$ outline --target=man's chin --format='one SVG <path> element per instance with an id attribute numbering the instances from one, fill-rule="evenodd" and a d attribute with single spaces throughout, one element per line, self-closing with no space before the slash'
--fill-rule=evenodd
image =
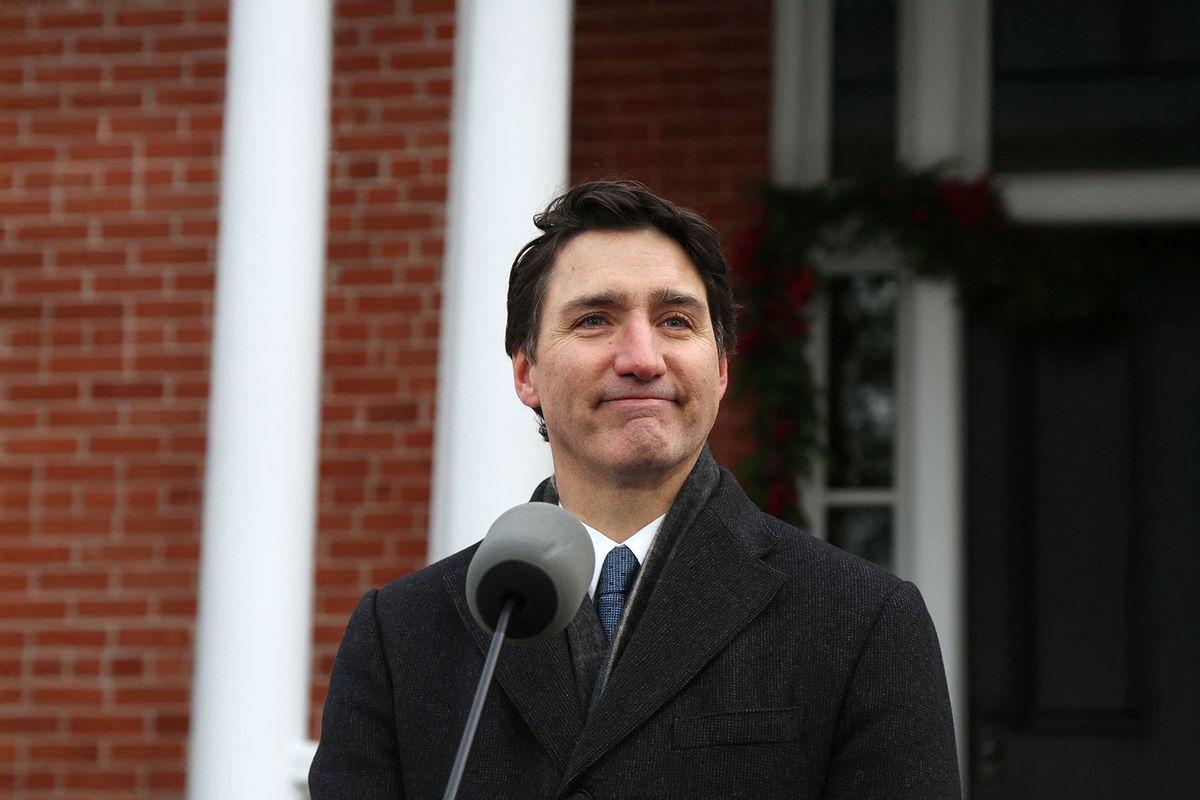
<path id="1" fill-rule="evenodd" d="M 631 487 L 642 487 L 663 481 L 675 474 L 682 468 L 691 469 L 695 454 L 683 454 L 661 442 L 657 446 L 625 449 L 605 460 L 606 471 L 617 485 Z"/>

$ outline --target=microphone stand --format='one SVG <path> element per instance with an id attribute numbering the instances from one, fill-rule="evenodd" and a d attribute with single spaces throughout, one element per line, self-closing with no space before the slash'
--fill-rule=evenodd
<path id="1" fill-rule="evenodd" d="M 459 784 L 461 780 L 486 698 L 490 687 L 511 614 L 517 602 L 515 595 L 508 595 L 494 628 L 494 632 L 475 695 L 446 788 L 443 800 L 455 800 Z"/>

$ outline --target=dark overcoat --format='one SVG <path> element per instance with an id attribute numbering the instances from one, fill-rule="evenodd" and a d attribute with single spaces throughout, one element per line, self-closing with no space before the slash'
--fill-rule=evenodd
<path id="1" fill-rule="evenodd" d="M 951 714 L 939 646 L 926 608 L 915 586 L 761 512 L 706 452 L 657 536 L 612 652 L 607 649 L 588 598 L 565 633 L 538 644 L 510 643 L 503 652 L 458 796 L 464 798 L 676 798 L 960 798 Z M 365 595 L 352 615 L 335 662 L 309 785 L 313 800 L 442 797 L 490 639 L 469 613 L 463 585 L 473 547 Z M 533 499 L 556 499 L 550 482 Z"/>

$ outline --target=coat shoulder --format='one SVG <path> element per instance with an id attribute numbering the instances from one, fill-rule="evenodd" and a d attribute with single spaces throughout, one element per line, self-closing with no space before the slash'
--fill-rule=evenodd
<path id="1" fill-rule="evenodd" d="M 453 600 L 456 595 L 463 595 L 467 568 L 478 544 L 474 544 L 465 549 L 413 572 L 395 579 L 374 591 L 374 612 L 385 627 L 394 629 L 395 624 L 402 623 L 405 628 L 419 629 L 423 623 L 443 628 L 448 624 L 454 624 L 458 616 Z"/>
<path id="2" fill-rule="evenodd" d="M 749 498 L 729 471 L 722 470 L 722 478 L 711 499 L 709 510 L 732 535 L 771 566 L 782 572 L 801 597 L 818 594 L 822 606 L 878 609 L 904 582 L 880 566 L 819 539 L 803 530 L 760 510 Z"/>

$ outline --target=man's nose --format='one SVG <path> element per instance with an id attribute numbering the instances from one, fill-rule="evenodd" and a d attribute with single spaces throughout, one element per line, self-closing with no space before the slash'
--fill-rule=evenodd
<path id="1" fill-rule="evenodd" d="M 649 320 L 641 319 L 634 319 L 627 322 L 621 329 L 617 343 L 617 350 L 613 367 L 620 376 L 632 376 L 644 382 L 665 374 L 665 362 L 655 330 Z"/>

